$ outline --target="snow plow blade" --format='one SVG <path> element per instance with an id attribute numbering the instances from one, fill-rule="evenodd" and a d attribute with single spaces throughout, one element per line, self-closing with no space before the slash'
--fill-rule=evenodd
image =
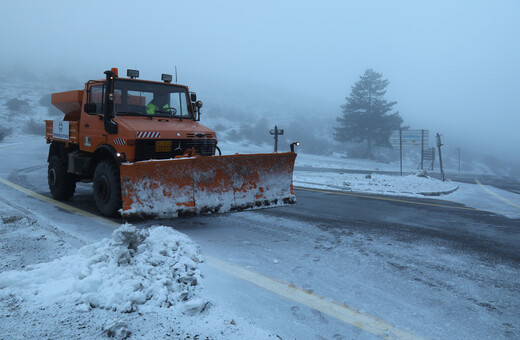
<path id="1" fill-rule="evenodd" d="M 296 152 L 257 154 L 245 154 L 144 161 L 121 165 L 122 216 L 127 217 L 135 216 L 142 217 L 168 218 L 189 215 L 232 211 L 290 204 L 295 203 L 292 181 Z"/>

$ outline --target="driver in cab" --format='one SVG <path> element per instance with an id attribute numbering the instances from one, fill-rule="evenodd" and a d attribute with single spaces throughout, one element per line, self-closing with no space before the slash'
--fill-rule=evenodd
<path id="1" fill-rule="evenodd" d="M 154 98 L 146 105 L 146 113 L 149 115 L 154 115 L 157 111 L 162 112 L 167 111 L 165 112 L 169 112 L 170 107 L 168 103 L 168 96 L 163 94 L 154 94 Z"/>

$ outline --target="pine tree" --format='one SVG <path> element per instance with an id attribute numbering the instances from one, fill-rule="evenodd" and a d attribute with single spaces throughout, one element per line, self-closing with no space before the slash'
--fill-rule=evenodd
<path id="1" fill-rule="evenodd" d="M 366 141 L 367 147 L 366 158 L 373 158 L 372 151 L 372 146 L 388 146 L 388 140 L 393 130 L 399 129 L 403 121 L 398 112 L 390 113 L 397 102 L 388 102 L 384 97 L 389 81 L 383 78 L 382 74 L 376 72 L 371 69 L 367 69 L 357 82 L 353 86 L 349 97 L 346 97 L 347 103 L 341 106 L 344 116 L 336 118 L 340 126 L 335 127 L 334 138 L 340 142 L 362 142 Z"/>

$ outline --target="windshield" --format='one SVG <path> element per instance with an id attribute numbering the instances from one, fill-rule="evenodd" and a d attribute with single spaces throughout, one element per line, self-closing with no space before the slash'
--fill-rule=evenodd
<path id="1" fill-rule="evenodd" d="M 114 91 L 115 103 L 114 108 L 116 115 L 134 115 L 170 117 L 188 118 L 192 117 L 189 107 L 188 94 L 185 87 L 178 86 L 167 84 L 162 84 L 124 80 L 115 80 L 114 85 Z"/>

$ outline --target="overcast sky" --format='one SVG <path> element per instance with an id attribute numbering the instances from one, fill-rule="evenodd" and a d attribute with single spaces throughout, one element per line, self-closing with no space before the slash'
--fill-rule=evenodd
<path id="1" fill-rule="evenodd" d="M 59 71 L 88 78 L 101 78 L 103 70 L 112 67 L 140 69 L 142 78 L 158 79 L 161 72 L 172 73 L 175 64 L 179 70 L 180 80 L 195 89 L 212 84 L 232 93 L 266 86 L 283 97 L 316 103 L 322 101 L 327 113 L 334 117 L 341 114 L 340 108 L 354 83 L 368 67 L 380 72 L 390 81 L 386 99 L 398 101 L 396 108 L 411 128 L 430 128 L 430 135 L 440 131 L 452 144 L 490 145 L 489 150 L 501 150 L 510 155 L 518 155 L 520 118 L 520 1 L 254 1 L 50 1 L 18 1 L 2 1 L 0 10 L 1 46 L 0 65 L 2 69 L 30 65 L 30 70 Z"/>

